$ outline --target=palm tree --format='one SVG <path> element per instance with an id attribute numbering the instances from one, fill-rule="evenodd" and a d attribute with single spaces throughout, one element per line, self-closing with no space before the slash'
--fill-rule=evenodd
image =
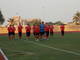
<path id="1" fill-rule="evenodd" d="M 9 18 L 11 19 L 8 20 L 9 24 L 14 25 L 15 24 L 14 19 Z"/>
<path id="2" fill-rule="evenodd" d="M 80 12 L 77 12 L 73 17 L 73 22 L 76 24 L 80 24 Z"/>
<path id="3" fill-rule="evenodd" d="M 4 19 L 1 9 L 0 11 L 0 25 L 4 23 L 5 19 Z"/>

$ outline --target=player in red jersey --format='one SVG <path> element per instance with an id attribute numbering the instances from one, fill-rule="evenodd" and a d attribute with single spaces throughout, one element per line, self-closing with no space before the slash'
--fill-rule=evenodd
<path id="1" fill-rule="evenodd" d="M 40 32 L 40 28 L 39 24 L 37 24 L 33 26 L 34 35 L 37 42 L 39 39 Z"/>
<path id="2" fill-rule="evenodd" d="M 30 38 L 31 28 L 31 27 L 28 23 L 26 27 L 25 26 L 26 32 L 26 36 L 28 40 Z"/>
<path id="3" fill-rule="evenodd" d="M 13 35 L 13 39 L 15 39 L 15 35 L 16 27 L 15 29 L 14 25 L 12 25 L 12 29 Z"/>
<path id="4" fill-rule="evenodd" d="M 34 37 L 35 35 L 35 25 L 34 23 L 32 28 L 33 32 Z"/>
<path id="5" fill-rule="evenodd" d="M 64 32 L 65 26 L 63 25 L 60 26 L 61 32 L 61 36 L 63 37 L 64 36 Z"/>
<path id="6" fill-rule="evenodd" d="M 44 27 L 45 33 L 45 39 L 48 40 L 49 36 L 49 30 L 50 28 L 48 24 L 46 22 L 45 25 L 45 29 Z"/>
<path id="7" fill-rule="evenodd" d="M 53 35 L 54 33 L 54 26 L 52 25 L 50 25 L 50 35 Z"/>
<path id="8" fill-rule="evenodd" d="M 8 30 L 8 34 L 9 40 L 12 40 L 12 34 L 13 36 L 12 31 L 12 26 L 11 25 L 6 29 Z"/>
<path id="9" fill-rule="evenodd" d="M 18 26 L 18 34 L 20 40 L 22 37 L 22 31 L 23 27 L 20 23 Z"/>
<path id="10" fill-rule="evenodd" d="M 15 27 L 12 25 L 11 24 L 8 28 L 8 32 L 9 40 L 15 39 L 14 38 L 15 32 L 14 34 L 15 30 Z"/>

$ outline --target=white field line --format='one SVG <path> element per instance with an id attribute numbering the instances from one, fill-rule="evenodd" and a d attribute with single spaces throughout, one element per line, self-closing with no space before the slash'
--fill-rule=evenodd
<path id="1" fill-rule="evenodd" d="M 37 42 L 26 40 L 28 41 L 24 40 L 25 41 L 31 43 L 36 44 L 36 45 L 44 47 L 55 50 L 60 51 L 71 54 L 75 55 L 80 56 L 80 53 L 75 52 L 68 50 L 66 50 L 62 49 L 49 46 L 44 44 L 36 43 Z"/>
<path id="2" fill-rule="evenodd" d="M 1 49 L 0 50 L 0 51 L 3 56 L 5 60 L 9 60 L 8 59 Z"/>
<path id="3" fill-rule="evenodd" d="M 11 49 L 7 48 L 3 48 L 1 49 L 10 50 L 12 51 L 16 54 L 20 53 L 19 54 L 21 53 L 24 54 L 34 55 L 36 53 L 24 51 L 16 50 Z"/>

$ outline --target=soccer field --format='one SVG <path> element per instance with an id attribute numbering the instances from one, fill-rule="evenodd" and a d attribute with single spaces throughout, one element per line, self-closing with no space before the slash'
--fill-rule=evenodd
<path id="1" fill-rule="evenodd" d="M 32 35 L 30 39 L 31 40 L 25 40 L 25 34 L 23 34 L 23 40 L 18 40 L 18 36 L 16 34 L 16 39 L 14 40 L 8 40 L 8 39 L 7 35 L 1 35 L 0 38 L 0 48 L 2 48 L 2 49 L 8 58 L 10 60 L 80 60 L 80 32 L 74 32 L 72 33 L 73 32 L 67 33 L 66 33 L 64 37 L 62 39 L 59 33 L 55 33 L 54 36 L 50 36 L 49 40 L 45 40 L 35 41 L 34 37 Z"/>

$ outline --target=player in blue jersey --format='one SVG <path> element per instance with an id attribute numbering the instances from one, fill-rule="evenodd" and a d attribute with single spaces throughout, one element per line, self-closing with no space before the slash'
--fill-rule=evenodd
<path id="1" fill-rule="evenodd" d="M 44 27 L 44 22 L 41 22 L 40 27 L 40 38 L 43 39 L 44 37 L 44 33 L 45 33 L 44 29 L 45 25 Z"/>

